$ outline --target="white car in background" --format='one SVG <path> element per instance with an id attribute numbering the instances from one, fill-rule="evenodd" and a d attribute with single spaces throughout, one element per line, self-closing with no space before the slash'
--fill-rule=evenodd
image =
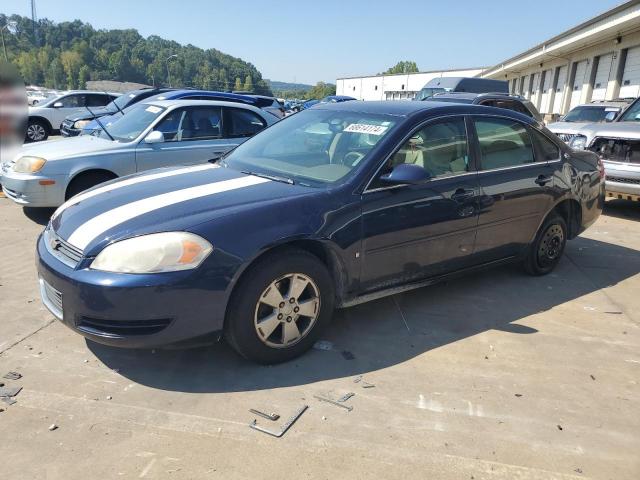
<path id="1" fill-rule="evenodd" d="M 21 205 L 32 207 L 56 207 L 78 193 L 109 180 L 147 170 L 162 167 L 202 164 L 214 161 L 261 130 L 278 121 L 277 117 L 254 106 L 239 103 L 204 100 L 171 100 L 136 104 L 121 118 L 96 134 L 73 137 L 62 140 L 25 145 L 15 159 L 2 165 L 1 177 L 2 189 L 6 196 Z"/>
<path id="2" fill-rule="evenodd" d="M 28 116 L 28 123 L 26 137 L 26 142 L 37 142 L 46 140 L 48 136 L 59 131 L 62 123 L 67 116 L 86 111 L 87 107 L 100 107 L 105 106 L 120 95 L 116 93 L 109 93 L 90 91 L 72 91 L 59 94 L 55 94 L 45 99 L 40 101 L 35 105 L 29 107 Z"/>
<path id="3" fill-rule="evenodd" d="M 627 106 L 629 102 L 621 100 L 614 100 L 612 101 L 595 101 L 587 104 L 579 105 L 570 110 L 567 114 L 558 121 L 547 125 L 547 128 L 558 136 L 562 140 L 568 144 L 582 128 L 592 123 L 610 122 L 614 121 Z"/>

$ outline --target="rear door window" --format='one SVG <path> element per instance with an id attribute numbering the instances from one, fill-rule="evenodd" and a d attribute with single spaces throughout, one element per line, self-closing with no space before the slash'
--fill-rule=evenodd
<path id="1" fill-rule="evenodd" d="M 506 168 L 533 163 L 535 158 L 531 138 L 525 126 L 513 120 L 503 118 L 477 117 L 473 119 L 479 144 L 481 157 L 481 170 L 489 170 Z"/>
<path id="2" fill-rule="evenodd" d="M 265 121 L 259 116 L 252 111 L 236 108 L 228 108 L 227 113 L 229 121 L 228 130 L 228 135 L 230 138 L 247 137 L 251 137 L 263 129 L 266 125 Z"/>

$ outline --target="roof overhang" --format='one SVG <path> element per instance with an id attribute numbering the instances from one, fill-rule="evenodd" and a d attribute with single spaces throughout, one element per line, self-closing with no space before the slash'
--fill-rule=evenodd
<path id="1" fill-rule="evenodd" d="M 509 59 L 485 71 L 481 76 L 485 78 L 504 78 L 504 74 L 517 74 L 531 66 L 560 58 L 569 61 L 567 57 L 575 52 L 610 40 L 612 51 L 615 47 L 616 38 L 640 29 L 640 0 L 632 0 L 624 3 L 536 46 L 525 52 Z"/>

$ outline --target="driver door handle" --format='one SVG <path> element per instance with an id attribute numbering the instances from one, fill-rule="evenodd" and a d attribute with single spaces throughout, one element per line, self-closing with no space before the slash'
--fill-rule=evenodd
<path id="1" fill-rule="evenodd" d="M 474 197 L 476 193 L 474 189 L 459 188 L 451 195 L 451 199 L 458 202 L 463 202 L 469 200 Z"/>
<path id="2" fill-rule="evenodd" d="M 544 185 L 552 180 L 551 176 L 547 176 L 540 174 L 535 181 L 535 183 L 541 186 L 546 186 Z"/>

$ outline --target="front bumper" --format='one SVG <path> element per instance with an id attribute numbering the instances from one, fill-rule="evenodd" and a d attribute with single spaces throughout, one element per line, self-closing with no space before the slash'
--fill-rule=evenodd
<path id="1" fill-rule="evenodd" d="M 604 163 L 606 178 L 605 182 L 607 195 L 609 197 L 632 200 L 640 200 L 640 164 L 627 164 L 605 161 Z"/>
<path id="2" fill-rule="evenodd" d="M 73 124 L 68 124 L 67 122 L 63 122 L 60 129 L 60 132 L 63 137 L 72 137 L 80 135 L 81 131 L 81 129 L 77 129 L 73 127 Z"/>
<path id="3" fill-rule="evenodd" d="M 84 258 L 74 268 L 64 263 L 47 248 L 42 234 L 37 243 L 37 266 L 43 303 L 57 319 L 76 332 L 98 343 L 125 348 L 148 348 L 168 345 L 207 335 L 222 330 L 228 297 L 229 285 L 229 276 L 221 271 L 218 276 L 202 266 L 194 271 L 189 271 L 144 275 L 108 273 L 88 269 L 90 260 Z"/>
<path id="4" fill-rule="evenodd" d="M 67 183 L 67 177 L 64 175 L 58 175 L 48 176 L 36 174 L 24 174 L 16 173 L 10 170 L 2 175 L 2 189 L 5 195 L 15 202 L 21 205 L 31 207 L 56 207 L 60 205 L 64 202 Z M 52 180 L 56 183 L 49 185 L 43 185 L 39 183 L 42 181 L 49 181 Z"/>

